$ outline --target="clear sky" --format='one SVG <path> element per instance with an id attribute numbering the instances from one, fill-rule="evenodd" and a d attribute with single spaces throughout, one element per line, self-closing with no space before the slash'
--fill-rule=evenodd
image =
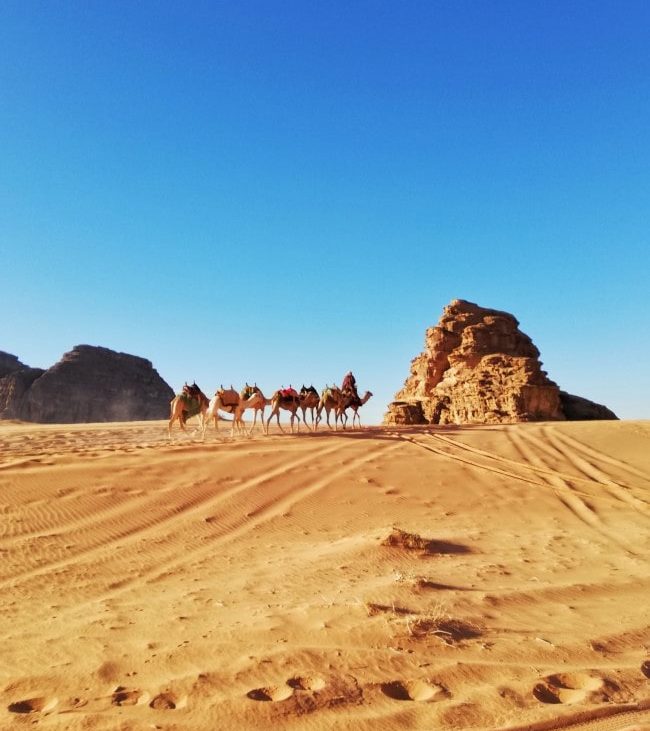
<path id="1" fill-rule="evenodd" d="M 283 384 L 325 386 L 353 369 L 361 390 L 375 394 L 362 411 L 363 423 L 378 423 L 424 344 L 424 335 L 451 299 L 462 298 L 513 313 L 538 347 L 548 375 L 566 390 L 605 404 L 623 418 L 650 418 L 650 252 L 650 2 L 551 0 L 426 0 L 419 1 L 291 0 L 172 2 L 3 0 L 0 9 L 0 347 L 32 366 L 49 367 L 77 343 L 99 345 L 148 358 L 174 390 L 195 379 L 208 394 L 219 386 L 256 381 L 269 394 Z"/>

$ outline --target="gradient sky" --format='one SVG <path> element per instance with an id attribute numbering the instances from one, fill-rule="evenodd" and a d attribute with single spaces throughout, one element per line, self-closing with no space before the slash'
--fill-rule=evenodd
<path id="1" fill-rule="evenodd" d="M 548 375 L 566 390 L 605 404 L 623 418 L 650 418 L 650 304 L 650 3 L 495 0 L 398 2 L 282 0 L 210 2 L 46 2 L 4 0 L 0 5 L 0 288 L 3 304 L 0 347 L 32 366 L 49 367 L 77 343 L 99 345 L 148 358 L 174 390 L 195 379 L 208 394 L 219 386 L 256 381 L 269 395 L 277 386 L 333 383 L 352 368 L 361 389 L 375 394 L 362 411 L 363 423 L 378 423 L 447 302 L 457 297 L 513 313 L 540 350 Z"/>

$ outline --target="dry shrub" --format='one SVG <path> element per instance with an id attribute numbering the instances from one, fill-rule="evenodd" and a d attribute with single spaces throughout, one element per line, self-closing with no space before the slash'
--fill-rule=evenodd
<path id="1" fill-rule="evenodd" d="M 393 528 L 390 534 L 382 541 L 382 545 L 387 546 L 403 548 L 407 550 L 416 550 L 425 551 L 429 548 L 431 541 L 422 537 L 417 534 L 409 533 L 398 528 Z"/>
<path id="2" fill-rule="evenodd" d="M 416 619 L 408 624 L 411 636 L 418 639 L 424 638 L 431 635 L 435 635 L 448 644 L 455 644 L 464 640 L 473 639 L 481 636 L 482 632 L 480 628 L 469 622 L 451 617 L 439 616 L 429 616 Z"/>

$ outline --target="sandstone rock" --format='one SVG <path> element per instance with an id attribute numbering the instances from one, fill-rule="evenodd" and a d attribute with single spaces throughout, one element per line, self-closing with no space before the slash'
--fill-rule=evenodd
<path id="1" fill-rule="evenodd" d="M 399 425 L 414 425 L 427 423 L 422 410 L 421 402 L 417 401 L 413 403 L 409 403 L 404 401 L 396 401 L 389 404 L 388 408 L 389 410 L 384 423 Z"/>
<path id="2" fill-rule="evenodd" d="M 34 381 L 42 375 L 45 371 L 41 369 L 24 366 L 0 378 L 0 419 L 12 419 L 29 420 L 29 390 Z"/>
<path id="3" fill-rule="evenodd" d="M 595 403 L 587 399 L 569 394 L 560 390 L 560 397 L 563 409 L 567 420 L 613 420 L 618 419 L 615 413 L 603 405 Z"/>
<path id="4" fill-rule="evenodd" d="M 578 402 L 561 398 L 559 388 L 542 369 L 538 351 L 529 336 L 519 330 L 516 318 L 509 313 L 485 308 L 463 300 L 453 300 L 444 310 L 438 325 L 427 330 L 424 352 L 411 361 L 411 373 L 402 389 L 398 391 L 384 418 L 384 424 L 438 423 L 442 424 L 499 423 L 577 418 L 617 418 L 606 409 L 602 411 Z M 586 417 L 587 413 L 603 415 Z"/>
<path id="5" fill-rule="evenodd" d="M 25 364 L 21 363 L 16 356 L 0 350 L 0 378 L 22 368 L 26 368 Z"/>
<path id="6" fill-rule="evenodd" d="M 146 359 L 94 346 L 80 345 L 64 355 L 60 361 L 46 371 L 23 368 L 0 378 L 0 418 L 15 418 L 44 423 L 72 423 L 161 419 L 169 417 L 169 403 L 175 394 Z"/>

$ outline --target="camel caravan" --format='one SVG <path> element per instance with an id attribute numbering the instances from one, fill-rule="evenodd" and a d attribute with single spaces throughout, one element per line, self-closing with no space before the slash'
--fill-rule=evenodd
<path id="1" fill-rule="evenodd" d="M 299 392 L 290 386 L 276 390 L 270 398 L 266 398 L 258 386 L 246 384 L 239 393 L 232 386 L 227 389 L 221 386 L 210 400 L 195 383 L 184 385 L 181 393 L 176 395 L 171 401 L 168 431 L 170 439 L 175 421 L 184 432 L 188 419 L 199 416 L 199 427 L 204 439 L 209 423 L 214 420 L 214 427 L 218 432 L 219 411 L 232 416 L 231 437 L 237 433 L 251 435 L 256 426 L 259 414 L 263 433 L 268 435 L 270 422 L 275 416 L 281 433 L 285 431 L 280 421 L 280 411 L 289 412 L 291 433 L 300 429 L 301 419 L 297 411 L 302 412 L 302 423 L 310 430 L 316 432 L 324 411 L 327 425 L 331 430 L 330 413 L 334 414 L 334 431 L 340 426 L 345 430 L 348 422 L 348 410 L 352 412 L 351 428 L 361 427 L 359 410 L 373 394 L 367 390 L 363 397 L 358 396 L 354 377 L 350 371 L 345 377 L 341 386 L 326 386 L 320 394 L 312 385 L 308 387 L 303 385 Z M 247 410 L 253 410 L 253 421 L 247 431 L 243 417 Z M 271 407 L 269 416 L 265 421 L 265 410 L 267 406 Z"/>

